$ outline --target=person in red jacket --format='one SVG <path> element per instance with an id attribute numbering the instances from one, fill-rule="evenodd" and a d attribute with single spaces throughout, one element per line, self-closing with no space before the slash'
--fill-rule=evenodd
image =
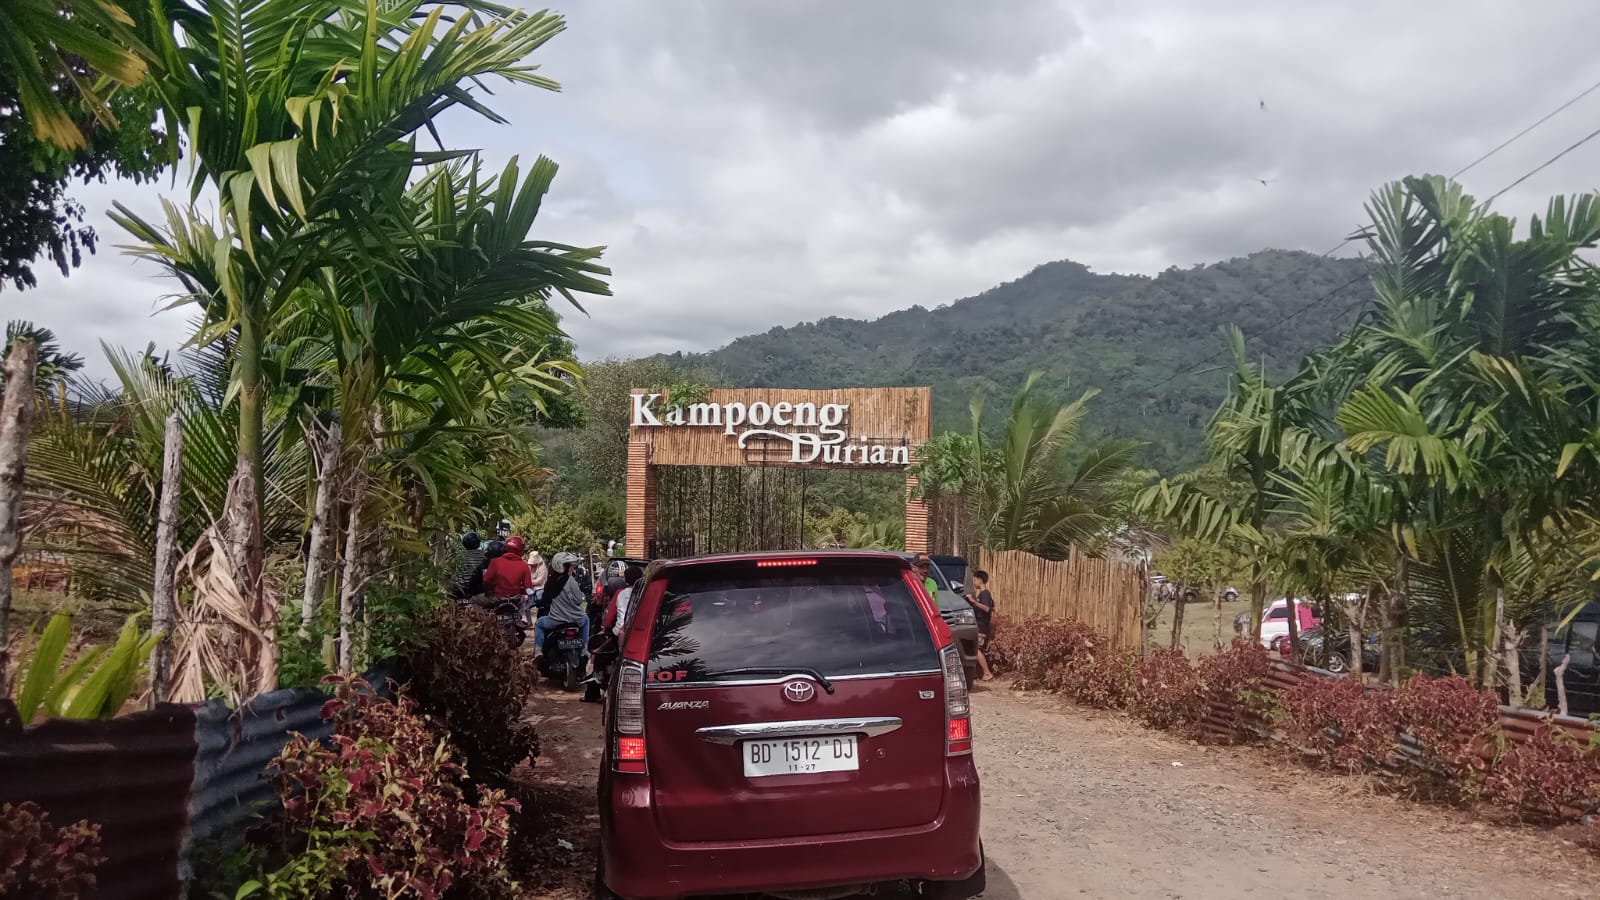
<path id="1" fill-rule="evenodd" d="M 491 560 L 483 576 L 483 590 L 485 595 L 493 599 L 514 599 L 520 604 L 527 590 L 533 587 L 532 570 L 522 556 L 526 548 L 526 541 L 520 536 L 512 536 L 505 541 L 503 554 Z"/>

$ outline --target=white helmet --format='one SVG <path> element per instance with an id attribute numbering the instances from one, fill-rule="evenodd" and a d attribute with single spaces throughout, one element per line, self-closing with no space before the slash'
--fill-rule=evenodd
<path id="1" fill-rule="evenodd" d="M 579 558 L 576 554 L 569 551 L 556 552 L 552 558 L 550 564 L 552 570 L 556 572 L 563 572 L 573 564 L 578 562 Z"/>

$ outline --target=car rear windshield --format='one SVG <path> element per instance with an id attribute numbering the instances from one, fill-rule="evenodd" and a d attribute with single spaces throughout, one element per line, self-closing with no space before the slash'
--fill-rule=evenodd
<path id="1" fill-rule="evenodd" d="M 739 673 L 735 670 L 799 667 L 830 677 L 938 670 L 939 660 L 929 629 L 897 566 L 833 566 L 824 561 L 813 567 L 758 568 L 751 562 L 671 573 L 652 634 L 650 677 L 651 683 L 728 680 L 744 677 L 773 677 L 777 672 Z"/>

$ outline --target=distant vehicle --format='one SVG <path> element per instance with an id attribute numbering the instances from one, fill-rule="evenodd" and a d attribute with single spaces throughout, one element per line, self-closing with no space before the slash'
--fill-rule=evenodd
<path id="1" fill-rule="evenodd" d="M 622 657 L 608 688 L 599 787 L 600 831 L 595 900 L 723 895 L 842 898 L 909 881 L 913 896 L 966 900 L 983 893 L 987 876 L 979 830 L 981 799 L 967 690 L 959 654 L 943 621 L 922 602 L 907 561 L 894 553 L 825 551 L 704 557 L 659 563 L 646 575 L 637 611 L 622 634 Z"/>
<path id="2" fill-rule="evenodd" d="M 1289 631 L 1288 598 L 1280 598 L 1272 603 L 1264 614 L 1260 639 L 1262 646 L 1272 649 L 1278 649 L 1278 642 L 1287 638 Z M 1298 623 L 1298 629 L 1302 634 L 1321 623 L 1320 618 L 1309 604 L 1297 601 L 1295 605 Z"/>
<path id="3" fill-rule="evenodd" d="M 1303 632 L 1300 636 L 1299 662 L 1340 674 L 1351 669 L 1350 637 L 1347 631 L 1340 629 L 1331 634 L 1321 624 Z M 1380 665 L 1381 659 L 1378 634 L 1367 635 L 1361 650 L 1362 669 L 1364 673 L 1376 673 Z M 1289 656 L 1287 641 L 1280 641 L 1280 650 L 1285 657 Z"/>
<path id="4" fill-rule="evenodd" d="M 1570 623 L 1558 630 L 1552 629 L 1546 674 L 1546 702 L 1552 708 L 1556 707 L 1557 697 L 1554 669 L 1560 665 L 1564 656 L 1570 657 L 1564 678 L 1570 715 L 1584 717 L 1600 713 L 1600 632 L 1600 601 L 1593 601 L 1578 611 Z"/>
<path id="5" fill-rule="evenodd" d="M 964 583 L 948 578 L 940 563 L 934 559 L 930 573 L 939 589 L 934 599 L 938 603 L 941 617 L 952 631 L 963 662 L 963 668 L 969 683 L 977 679 L 979 668 L 977 660 L 978 644 L 978 632 L 975 612 L 965 598 Z M 915 555 L 910 553 L 901 553 L 901 557 L 909 562 Z"/>

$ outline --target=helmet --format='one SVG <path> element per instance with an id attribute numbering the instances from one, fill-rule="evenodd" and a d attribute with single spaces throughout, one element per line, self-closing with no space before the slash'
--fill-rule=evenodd
<path id="1" fill-rule="evenodd" d="M 486 557 L 491 558 L 496 558 L 503 554 L 506 545 L 500 540 L 491 540 L 486 547 Z"/>
<path id="2" fill-rule="evenodd" d="M 514 535 L 510 537 L 506 540 L 504 545 L 506 551 L 512 552 L 520 554 L 526 549 L 526 542 L 523 537 Z"/>
<path id="3" fill-rule="evenodd" d="M 476 531 L 469 531 L 461 536 L 461 541 L 464 548 L 470 550 L 477 549 L 481 543 L 481 537 Z"/>
<path id="4" fill-rule="evenodd" d="M 579 557 L 576 554 L 569 551 L 562 551 L 555 554 L 552 559 L 550 564 L 553 571 L 560 572 L 565 570 L 570 566 L 579 561 Z"/>

